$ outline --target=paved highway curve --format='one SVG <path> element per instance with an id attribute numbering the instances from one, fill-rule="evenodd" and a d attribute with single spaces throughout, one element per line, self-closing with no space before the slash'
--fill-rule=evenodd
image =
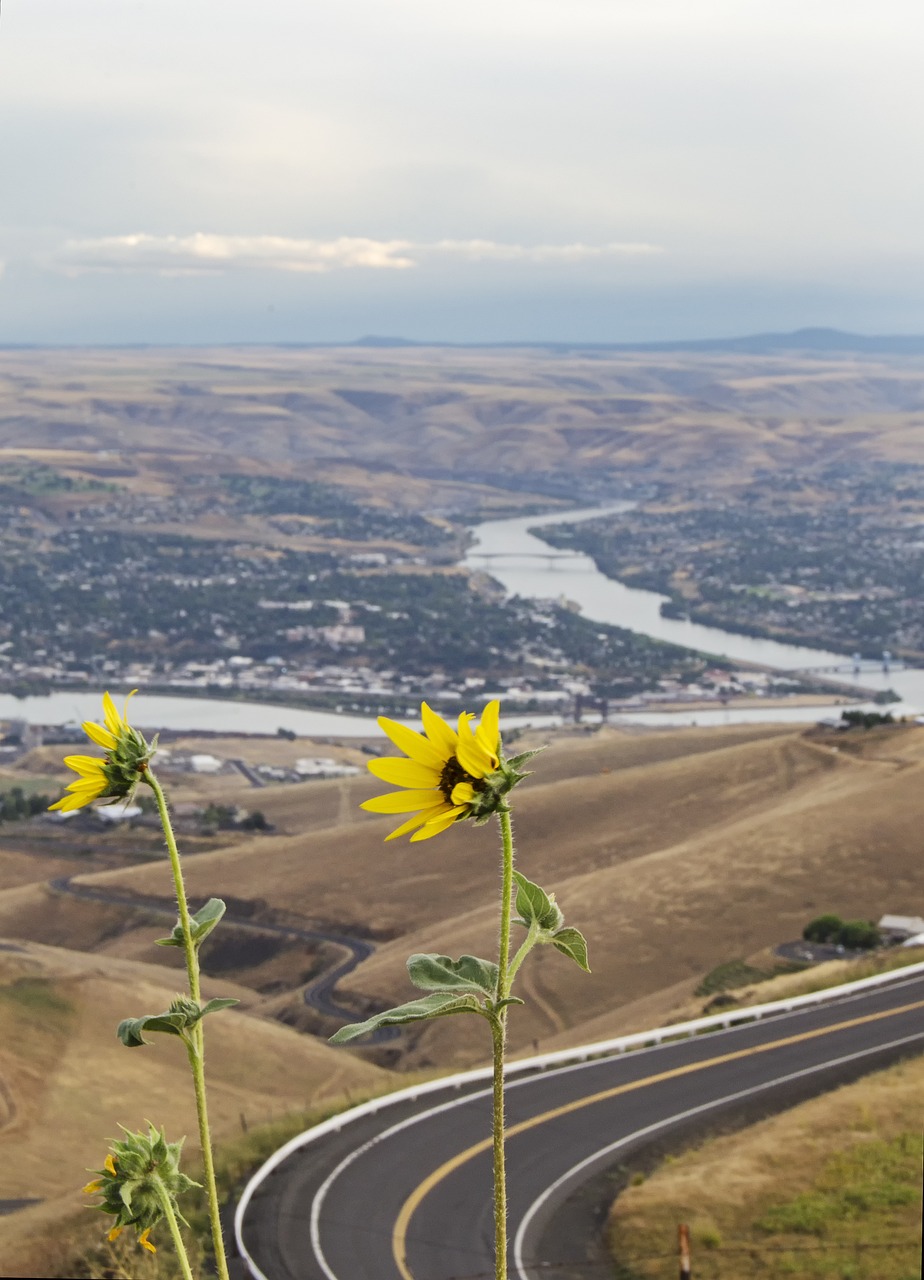
<path id="1" fill-rule="evenodd" d="M 511 1079 L 507 1094 L 511 1280 L 553 1280 L 562 1254 L 554 1217 L 577 1187 L 647 1144 L 721 1111 L 749 1106 L 780 1107 L 924 1048 L 924 974 L 787 1014 L 646 1049 Z M 239 1227 L 254 1276 L 270 1280 L 474 1280 L 493 1276 L 489 1087 L 482 1081 L 387 1107 L 295 1151 L 255 1189 Z"/>

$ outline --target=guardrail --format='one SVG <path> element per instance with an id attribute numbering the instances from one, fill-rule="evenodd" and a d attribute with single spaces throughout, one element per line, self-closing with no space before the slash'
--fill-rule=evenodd
<path id="1" fill-rule="evenodd" d="M 782 1000 L 747 1007 L 574 1048 L 517 1060 L 507 1064 L 505 1077 L 622 1053 L 632 1049 L 658 1046 L 666 1041 L 690 1037 L 712 1030 L 722 1029 L 833 1000 L 875 987 L 924 974 L 924 963 L 917 963 L 866 978 Z M 454 1074 L 408 1087 L 358 1105 L 319 1124 L 289 1140 L 264 1162 L 246 1184 L 235 1211 L 234 1229 L 237 1248 L 254 1280 L 268 1280 L 247 1251 L 243 1241 L 243 1220 L 248 1206 L 256 1190 L 269 1174 L 295 1151 L 355 1121 L 401 1102 L 412 1101 L 431 1093 L 461 1088 L 492 1077 L 492 1068 L 487 1067 Z"/>

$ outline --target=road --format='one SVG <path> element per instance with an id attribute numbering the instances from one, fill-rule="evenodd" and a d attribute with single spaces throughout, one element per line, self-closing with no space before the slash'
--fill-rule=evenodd
<path id="1" fill-rule="evenodd" d="M 665 1143 L 725 1112 L 780 1109 L 924 1047 L 924 975 L 791 1013 L 622 1055 L 515 1078 L 508 1084 L 509 1264 L 511 1280 L 547 1280 L 600 1275 L 599 1265 L 583 1271 L 575 1259 L 583 1252 L 568 1225 L 569 1199 L 581 1185 L 651 1142 Z M 460 1091 L 445 1091 L 381 1110 L 293 1153 L 256 1189 L 241 1224 L 244 1245 L 266 1280 L 474 1280 L 493 1276 L 489 1089 L 482 1080 Z"/>
<path id="2" fill-rule="evenodd" d="M 340 980 L 373 954 L 375 947 L 371 942 L 341 932 L 308 929 L 265 922 L 254 922 L 227 913 L 221 923 L 239 930 L 312 943 L 332 943 L 347 952 L 346 958 L 330 967 L 316 979 L 303 988 L 303 1001 L 324 1015 L 348 1021 L 357 1021 L 364 1016 L 337 1004 L 332 993 Z M 88 900 L 140 909 L 175 920 L 177 912 L 175 900 L 146 895 L 74 881 L 71 877 L 59 877 L 48 882 L 52 890 Z M 373 1034 L 369 1042 L 382 1042 L 390 1040 L 400 1033 L 398 1028 L 385 1027 Z"/>

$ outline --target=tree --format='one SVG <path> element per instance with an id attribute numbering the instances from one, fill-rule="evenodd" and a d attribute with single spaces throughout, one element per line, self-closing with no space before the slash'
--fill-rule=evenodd
<path id="1" fill-rule="evenodd" d="M 844 925 L 843 919 L 834 914 L 824 914 L 809 922 L 805 927 L 802 935 L 804 940 L 817 943 L 826 943 L 836 940 L 840 931 Z"/>
<path id="2" fill-rule="evenodd" d="M 845 921 L 837 934 L 837 942 L 849 949 L 871 949 L 877 947 L 880 943 L 880 936 L 878 928 L 870 921 L 858 920 Z"/>

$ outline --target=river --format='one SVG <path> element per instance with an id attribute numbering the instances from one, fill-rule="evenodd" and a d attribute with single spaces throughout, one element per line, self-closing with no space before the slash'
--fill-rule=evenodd
<path id="1" fill-rule="evenodd" d="M 850 660 L 843 654 L 745 636 L 691 622 L 661 617 L 660 606 L 668 598 L 652 591 L 631 588 L 600 573 L 592 559 L 584 554 L 558 551 L 528 530 L 631 510 L 633 503 L 624 502 L 603 507 L 482 523 L 473 530 L 474 540 L 464 561 L 468 567 L 489 572 L 509 593 L 527 597 L 555 598 L 563 595 L 580 606 L 583 616 L 711 654 L 788 671 L 833 667 L 843 668 L 832 678 L 868 691 L 892 689 L 903 699 L 892 713 L 912 715 L 924 710 L 924 669 L 882 671 L 880 667 L 853 675 Z M 709 723 L 707 716 L 724 717 L 723 711 L 696 715 L 698 723 Z M 769 709 L 758 714 L 760 719 L 793 718 L 788 710 L 783 717 L 772 716 Z M 689 722 L 685 712 L 682 722 L 659 715 L 660 723 Z M 728 712 L 735 717 L 745 714 Z"/>
<path id="2" fill-rule="evenodd" d="M 528 531 L 535 528 L 629 510 L 633 503 L 625 502 L 597 508 L 487 522 L 473 529 L 473 542 L 464 562 L 469 568 L 487 571 L 512 594 L 536 598 L 566 597 L 577 604 L 586 617 L 708 653 L 786 670 L 848 665 L 835 679 L 868 690 L 893 688 L 903 700 L 891 709 L 895 714 L 916 714 L 924 710 L 924 670 L 863 671 L 855 680 L 844 655 L 738 635 L 691 622 L 662 618 L 659 609 L 664 598 L 656 593 L 628 587 L 601 574 L 588 556 L 556 550 Z M 196 732 L 275 734 L 280 727 L 306 737 L 371 737 L 379 734 L 374 718 L 224 699 L 158 695 L 145 696 L 142 691 L 132 709 L 139 728 Z M 19 719 L 31 724 L 58 725 L 100 718 L 99 693 L 69 690 L 23 699 L 0 694 L 0 719 Z M 756 707 L 684 712 L 637 712 L 618 717 L 621 721 L 652 725 L 715 724 L 767 721 L 798 723 L 840 713 L 840 708 L 768 708 Z M 557 723 L 556 716 L 516 716 L 504 719 L 507 725 Z"/>

